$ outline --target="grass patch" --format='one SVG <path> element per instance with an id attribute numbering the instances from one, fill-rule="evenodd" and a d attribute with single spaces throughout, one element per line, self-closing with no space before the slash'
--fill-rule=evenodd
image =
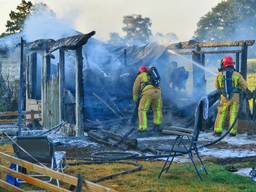
<path id="1" fill-rule="evenodd" d="M 233 174 L 225 170 L 225 166 L 215 164 L 210 162 L 206 162 L 206 165 L 209 175 L 203 175 L 203 179 L 202 183 L 198 178 L 194 170 L 194 168 L 191 163 L 181 164 L 174 163 L 169 172 L 162 175 L 161 179 L 158 179 L 158 175 L 162 166 L 163 162 L 159 161 L 139 161 L 145 168 L 141 171 L 127 175 L 123 175 L 100 183 L 100 184 L 112 187 L 118 191 L 123 192 L 137 191 L 140 192 L 212 192 L 256 192 L 256 184 L 248 178 Z M 133 168 L 131 165 L 118 164 L 118 163 L 113 164 L 88 165 L 70 166 L 65 169 L 65 173 L 76 176 L 80 173 L 88 180 L 94 180 L 100 177 L 108 175 Z M 11 154 L 12 150 L 10 145 L 0 145 L 0 151 L 6 152 Z M 252 165 L 252 163 L 240 163 L 234 165 L 238 167 L 247 167 Z"/>
<path id="2" fill-rule="evenodd" d="M 243 192 L 256 191 L 256 184 L 252 182 L 249 178 L 235 175 L 225 170 L 223 166 L 218 165 L 208 162 L 206 164 L 209 174 L 208 176 L 204 175 L 204 180 L 201 182 L 196 175 L 193 167 L 190 163 L 184 164 L 174 164 L 174 165 L 167 174 L 163 174 L 160 180 L 157 178 L 163 162 L 148 162 L 142 161 L 138 163 L 143 164 L 144 168 L 142 171 L 135 173 L 114 178 L 114 179 L 102 182 L 101 184 L 110 186 L 118 191 L 126 192 L 135 190 L 136 188 L 140 192 L 203 192 L 207 191 L 212 192 Z M 116 163 L 118 164 L 90 165 L 83 165 L 66 168 L 66 172 L 72 175 L 76 175 L 80 172 L 87 179 L 91 180 L 114 173 L 118 170 L 119 171 L 126 170 L 130 167 L 123 165 Z"/>

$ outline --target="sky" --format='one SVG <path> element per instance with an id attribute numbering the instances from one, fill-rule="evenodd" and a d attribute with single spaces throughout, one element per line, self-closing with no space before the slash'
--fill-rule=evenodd
<path id="1" fill-rule="evenodd" d="M 117 32 L 123 36 L 122 27 L 123 27 L 122 18 L 125 15 L 136 14 L 140 14 L 145 17 L 150 17 L 152 24 L 152 32 L 154 33 L 159 32 L 165 34 L 171 32 L 175 33 L 181 41 L 190 40 L 196 29 L 196 25 L 200 18 L 204 15 L 220 2 L 224 0 L 39 0 L 32 0 L 32 2 L 44 2 L 56 13 L 58 17 L 65 20 L 77 30 L 86 33 L 95 30 L 97 39 L 108 40 L 110 32 Z M 0 33 L 5 32 L 5 25 L 11 10 L 14 10 L 21 0 L 0 0 L 1 7 L 0 8 Z"/>

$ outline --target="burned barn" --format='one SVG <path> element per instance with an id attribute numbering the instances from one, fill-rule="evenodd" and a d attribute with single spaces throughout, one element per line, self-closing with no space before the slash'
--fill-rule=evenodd
<path id="1" fill-rule="evenodd" d="M 164 107 L 163 105 L 164 118 L 163 127 L 180 126 L 189 128 L 193 125 L 196 106 L 200 98 L 214 91 L 214 79 L 216 74 L 205 69 L 213 67 L 216 72 L 219 64 L 217 58 L 214 65 L 209 65 L 208 55 L 217 55 L 219 59 L 224 54 L 234 54 L 236 58 L 237 68 L 246 79 L 247 56 L 248 48 L 253 45 L 255 41 L 209 42 L 198 42 L 194 41 L 182 42 L 164 46 L 154 43 L 150 43 L 143 46 L 120 46 L 104 43 L 93 38 L 94 32 L 86 34 L 80 34 L 56 40 L 48 39 L 41 39 L 31 42 L 20 41 L 15 48 L 21 50 L 21 55 L 20 85 L 21 89 L 19 111 L 40 111 L 39 118 L 41 126 L 48 129 L 59 125 L 63 122 L 69 123 L 71 127 L 67 134 L 75 134 L 80 136 L 89 131 L 94 130 L 101 132 L 108 131 L 122 136 L 132 126 L 128 123 L 134 111 L 134 104 L 132 100 L 132 88 L 138 67 L 142 65 L 151 66 L 156 66 L 161 76 L 161 85 Z M 205 125 L 204 129 L 211 129 L 215 118 L 216 103 L 209 110 L 209 118 Z M 249 110 L 245 108 L 244 113 Z"/>
<path id="2" fill-rule="evenodd" d="M 120 122 L 124 121 L 130 118 L 133 112 L 134 105 L 132 99 L 132 85 L 137 73 L 137 68 L 143 64 L 157 67 L 161 76 L 161 85 L 164 102 L 165 124 L 167 125 L 184 126 L 188 127 L 192 125 L 194 112 L 196 104 L 201 97 L 215 90 L 212 88 L 208 88 L 206 84 L 212 83 L 210 76 L 204 68 L 206 64 L 206 55 L 211 54 L 223 55 L 224 54 L 235 54 L 237 60 L 237 64 L 236 68 L 246 77 L 246 69 L 247 51 L 249 46 L 253 45 L 254 41 L 216 42 L 205 42 L 201 43 L 193 41 L 179 43 L 166 46 L 162 46 L 155 43 L 150 43 L 144 46 L 115 46 L 110 44 L 106 44 L 94 39 L 89 39 L 93 33 L 83 35 L 81 34 L 57 40 L 38 40 L 24 44 L 24 76 L 26 91 L 26 110 L 42 110 L 42 123 L 43 127 L 48 128 L 54 127 L 64 121 L 75 125 L 77 135 L 83 135 L 84 130 L 88 130 L 103 126 L 104 122 L 111 121 L 116 123 L 106 126 L 105 128 L 122 133 L 128 127 L 123 126 L 123 130 L 119 127 Z M 184 81 L 185 87 L 175 90 L 173 77 L 169 74 L 176 73 L 178 68 L 185 71 L 180 73 L 178 81 Z M 209 125 L 212 126 L 215 115 Z M 184 78 L 182 74 L 188 75 Z"/>
<path id="3" fill-rule="evenodd" d="M 25 42 L 22 38 L 15 48 L 19 50 L 20 63 L 19 100 L 19 133 L 25 138 L 39 138 L 44 137 L 59 144 L 58 150 L 64 150 L 70 159 L 92 159 L 98 161 L 108 161 L 124 159 L 156 159 L 169 157 L 170 146 L 176 143 L 177 139 L 185 137 L 192 138 L 191 144 L 199 144 L 190 150 L 198 148 L 203 155 L 218 157 L 222 151 L 212 145 L 219 143 L 231 150 L 234 156 L 241 153 L 239 144 L 228 145 L 234 140 L 225 137 L 226 132 L 220 139 L 213 136 L 212 129 L 215 118 L 219 94 L 213 86 L 219 63 L 218 59 L 225 54 L 234 54 L 236 59 L 236 68 L 246 79 L 247 73 L 247 60 L 248 48 L 254 44 L 253 40 L 222 42 L 200 42 L 192 41 L 176 43 L 166 46 L 152 43 L 142 46 L 119 46 L 103 43 L 93 38 L 94 32 L 86 34 L 79 34 L 55 40 L 51 39 L 41 39 L 31 42 Z M 162 124 L 164 130 L 158 131 L 154 130 L 151 111 L 149 113 L 149 127 L 143 135 L 137 131 L 137 123 L 130 121 L 134 111 L 134 104 L 132 100 L 132 87 L 140 65 L 155 66 L 158 70 L 162 80 L 160 86 L 162 91 L 164 120 Z M 39 122 L 44 130 L 27 130 L 27 125 L 21 122 L 24 112 L 35 111 L 39 112 Z M 248 114 L 248 106 L 244 105 L 238 118 L 239 130 L 242 134 L 251 131 L 253 123 Z M 238 135 L 239 140 L 245 148 L 243 157 L 256 152 L 246 148 L 247 143 L 254 143 L 253 139 L 243 139 L 243 135 Z M 215 60 L 210 64 L 208 55 L 216 55 Z M 230 152 L 221 154 L 226 159 Z M 133 170 L 140 171 L 143 166 L 139 166 Z M 159 175 L 166 169 L 165 165 Z M 255 109 L 251 115 L 255 117 Z M 208 68 L 215 68 L 211 72 Z"/>

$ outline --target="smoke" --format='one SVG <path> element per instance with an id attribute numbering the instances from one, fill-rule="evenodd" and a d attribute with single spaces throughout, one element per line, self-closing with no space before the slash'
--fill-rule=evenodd
<path id="1" fill-rule="evenodd" d="M 24 25 L 23 33 L 26 40 L 30 42 L 39 39 L 57 39 L 68 36 L 73 35 L 77 33 L 74 29 L 72 23 L 70 23 L 63 19 L 57 17 L 52 10 L 49 9 L 46 5 L 42 4 L 36 4 L 33 10 L 30 15 L 26 18 Z"/>
<path id="2" fill-rule="evenodd" d="M 161 45 L 165 45 L 167 46 L 171 44 L 171 43 L 175 43 L 178 42 L 178 38 L 176 34 L 174 33 L 170 33 L 164 34 L 157 32 L 159 33 L 154 34 L 156 35 L 151 36 L 151 41 L 154 42 L 155 42 Z"/>
<path id="3" fill-rule="evenodd" d="M 191 93 L 192 77 L 191 73 L 192 65 L 188 60 L 176 55 L 169 54 L 160 44 L 168 44 L 172 42 L 177 41 L 177 37 L 173 34 L 158 34 L 150 40 L 155 43 L 149 43 L 148 45 L 127 47 L 125 42 L 123 45 L 113 45 L 94 39 L 90 39 L 87 44 L 83 47 L 85 103 L 87 117 L 93 119 L 97 118 L 102 119 L 107 119 L 115 116 L 102 102 L 95 98 L 94 93 L 99 96 L 116 110 L 127 111 L 133 109 L 132 100 L 132 88 L 138 68 L 141 64 L 150 65 L 156 65 L 162 78 L 161 85 L 165 108 L 172 108 L 169 106 L 175 104 L 180 108 L 184 108 L 191 103 L 191 99 L 181 100 L 188 98 Z M 50 10 L 47 7 L 38 5 L 26 19 L 23 32 L 25 39 L 29 42 L 39 39 L 57 39 L 73 35 L 78 33 L 74 28 L 72 23 L 58 17 Z M 65 88 L 74 94 L 75 90 L 75 55 L 73 51 L 68 51 L 65 55 Z M 172 65 L 172 61 L 178 61 L 178 67 L 184 67 L 189 73 L 188 81 L 184 81 L 185 89 L 181 91 L 175 91 L 170 87 L 171 77 L 171 72 L 176 68 Z M 51 68 L 56 72 L 58 62 L 58 51 L 53 53 L 56 59 L 51 59 Z M 42 59 L 38 59 L 38 66 L 42 66 Z M 187 108 L 186 112 L 191 114 L 191 108 Z M 176 81 L 183 81 L 183 75 Z M 125 58 L 124 52 L 127 48 L 127 57 Z M 133 42 L 136 45 L 140 43 Z"/>

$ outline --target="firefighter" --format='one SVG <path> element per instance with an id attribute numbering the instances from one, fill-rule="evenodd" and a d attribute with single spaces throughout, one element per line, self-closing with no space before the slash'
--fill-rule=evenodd
<path id="1" fill-rule="evenodd" d="M 221 95 L 220 102 L 218 107 L 218 111 L 214 127 L 214 131 L 216 135 L 221 135 L 226 120 L 227 120 L 230 128 L 233 124 L 235 120 L 238 113 L 239 107 L 240 95 L 241 91 L 247 91 L 247 83 L 239 72 L 235 71 L 235 67 L 234 69 L 235 63 L 232 57 L 228 56 L 226 56 L 222 59 L 221 63 L 221 67 L 217 76 L 215 86 L 216 84 L 216 88 L 220 91 Z M 232 129 L 231 128 L 230 136 L 236 136 L 237 130 L 237 126 L 236 123 Z"/>
<path id="2" fill-rule="evenodd" d="M 148 70 L 146 66 L 140 66 L 139 71 L 133 86 L 133 99 L 135 103 L 139 102 L 138 108 L 139 126 L 139 131 L 144 132 L 147 128 L 147 112 L 150 107 L 152 107 L 154 119 L 153 121 L 154 123 L 154 128 L 161 132 L 160 127 L 160 126 L 162 119 L 162 104 L 161 91 L 159 87 L 158 86 L 154 86 L 152 82 L 148 73 Z"/>

